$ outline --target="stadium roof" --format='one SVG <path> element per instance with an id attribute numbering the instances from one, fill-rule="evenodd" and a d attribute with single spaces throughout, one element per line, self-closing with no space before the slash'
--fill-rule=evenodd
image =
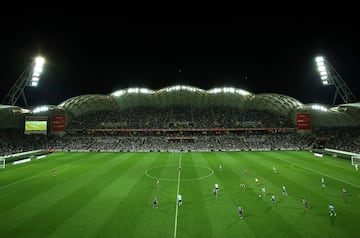
<path id="1" fill-rule="evenodd" d="M 77 116 L 98 111 L 105 111 L 109 110 L 116 111 L 120 111 L 128 108 L 141 106 L 148 107 L 165 108 L 173 106 L 183 106 L 204 107 L 215 106 L 224 107 L 224 106 L 242 109 L 261 110 L 268 110 L 286 116 L 304 104 L 293 98 L 285 95 L 277 94 L 255 94 L 241 89 L 225 87 L 206 90 L 194 87 L 182 85 L 178 85 L 160 89 L 156 91 L 142 88 L 130 88 L 117 91 L 107 95 L 95 94 L 87 95 L 83 95 L 71 98 L 58 105 L 71 113 L 75 116 Z"/>
<path id="2" fill-rule="evenodd" d="M 152 90 L 144 88 L 130 88 L 119 90 L 109 94 L 91 94 L 81 95 L 70 98 L 58 105 L 48 105 L 47 108 L 54 112 L 68 113 L 75 117 L 97 112 L 102 111 L 113 111 L 118 112 L 129 108 L 140 107 L 165 108 L 176 106 L 187 106 L 203 108 L 212 107 L 231 107 L 246 110 L 266 110 L 293 119 L 296 113 L 311 113 L 313 122 L 317 125 L 330 126 L 359 125 L 360 117 L 360 103 L 345 104 L 334 107 L 328 107 L 323 105 L 311 104 L 304 104 L 292 97 L 280 94 L 271 93 L 255 94 L 241 89 L 228 87 L 216 88 L 206 90 L 194 87 L 182 85 L 176 85 L 156 90 Z M 14 106 L 0 105 L 0 114 L 4 118 L 5 114 L 12 114 L 9 112 L 29 112 L 29 110 Z"/>

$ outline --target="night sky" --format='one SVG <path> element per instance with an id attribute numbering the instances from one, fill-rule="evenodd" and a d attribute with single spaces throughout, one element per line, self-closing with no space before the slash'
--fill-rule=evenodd
<path id="1" fill-rule="evenodd" d="M 207 89 L 226 86 L 239 88 L 255 93 L 278 93 L 293 97 L 304 103 L 314 103 L 331 104 L 335 91 L 333 86 L 322 87 L 314 62 L 314 56 L 324 55 L 341 76 L 359 101 L 360 91 L 358 72 L 360 64 L 360 38 L 358 34 L 359 27 L 353 19 L 329 20 L 313 17 L 291 17 L 287 16 L 267 17 L 254 16 L 238 18 L 222 23 L 214 21 L 209 23 L 187 22 L 156 22 L 138 21 L 134 23 L 122 18 L 103 16 L 94 17 L 58 16 L 44 19 L 28 18 L 25 25 L 23 21 L 9 24 L 3 27 L 0 39 L 2 50 L 0 57 L 2 74 L 1 78 L 0 97 L 1 101 L 19 76 L 39 53 L 46 58 L 46 65 L 38 87 L 34 88 L 26 87 L 25 92 L 30 106 L 41 105 L 57 105 L 69 98 L 85 94 L 108 94 L 120 89 L 132 87 L 143 87 L 155 90 L 170 86 L 181 84 Z M 18 105 L 23 106 L 20 98 Z"/>

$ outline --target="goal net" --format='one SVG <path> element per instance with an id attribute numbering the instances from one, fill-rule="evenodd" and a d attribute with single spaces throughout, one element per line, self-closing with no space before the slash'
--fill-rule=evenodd
<path id="1" fill-rule="evenodd" d="M 0 168 L 5 168 L 5 158 L 0 158 Z"/>
<path id="2" fill-rule="evenodd" d="M 351 159 L 352 165 L 356 166 L 354 165 L 360 165 L 360 155 L 353 155 L 352 157 L 351 155 Z"/>

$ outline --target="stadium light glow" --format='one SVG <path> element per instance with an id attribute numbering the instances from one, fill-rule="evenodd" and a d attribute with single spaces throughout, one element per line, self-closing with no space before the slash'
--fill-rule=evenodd
<path id="1" fill-rule="evenodd" d="M 43 72 L 43 66 L 45 62 L 45 60 L 44 58 L 39 56 L 40 57 L 36 57 L 34 63 L 34 67 L 32 71 L 32 74 L 31 79 L 28 85 L 29 86 L 36 87 L 38 85 L 41 73 Z"/>
<path id="2" fill-rule="evenodd" d="M 128 94 L 150 94 L 154 93 L 154 91 L 144 88 L 127 88 L 129 89 L 118 90 L 112 93 L 111 95 L 117 97 L 121 96 L 122 95 L 127 93 Z"/>
<path id="3" fill-rule="evenodd" d="M 231 93 L 235 94 L 233 93 L 239 94 L 244 96 L 252 94 L 244 90 L 240 89 L 231 88 L 227 87 L 222 87 L 224 88 L 215 88 L 208 91 L 208 92 L 212 94 L 223 93 Z"/>
<path id="4" fill-rule="evenodd" d="M 37 113 L 47 111 L 49 110 L 49 107 L 47 106 L 41 106 L 34 108 L 32 111 L 33 113 Z"/>
<path id="5" fill-rule="evenodd" d="M 337 102 L 339 95 L 344 103 L 357 102 L 356 98 L 353 94 L 350 89 L 342 78 L 332 65 L 331 65 L 329 61 L 324 58 L 326 57 L 320 56 L 317 57 L 315 57 L 315 61 L 317 68 L 318 73 L 319 71 L 320 79 L 321 81 L 324 86 L 329 86 L 327 85 L 335 86 L 336 89 L 332 104 L 335 105 Z"/>
<path id="6" fill-rule="evenodd" d="M 318 66 L 318 71 L 322 72 L 320 71 L 326 71 L 326 68 L 323 64 L 322 66 Z"/>
<path id="7" fill-rule="evenodd" d="M 321 56 L 319 56 L 315 58 L 315 60 L 317 63 L 320 62 L 324 62 L 324 58 Z"/>
<path id="8" fill-rule="evenodd" d="M 330 85 L 332 84 L 332 80 L 329 79 L 329 75 L 330 75 L 326 61 L 324 57 L 320 56 L 319 56 L 315 58 L 315 60 L 317 67 L 318 73 L 319 71 L 321 81 L 323 85 Z"/>
<path id="9" fill-rule="evenodd" d="M 315 104 L 310 107 L 313 109 L 318 111 L 322 111 L 325 112 L 329 110 L 324 106 L 316 104 Z"/>
<path id="10" fill-rule="evenodd" d="M 36 65 L 42 66 L 45 62 L 45 59 L 44 58 L 39 56 L 40 57 L 38 57 L 35 59 Z"/>

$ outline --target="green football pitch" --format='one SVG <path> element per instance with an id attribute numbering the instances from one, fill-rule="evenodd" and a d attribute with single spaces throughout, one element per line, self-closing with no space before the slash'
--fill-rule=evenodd
<path id="1" fill-rule="evenodd" d="M 276 151 L 272 152 L 224 152 L 194 153 L 109 153 L 102 152 L 76 153 L 52 153 L 41 159 L 18 165 L 9 165 L 4 169 L 0 169 L 0 237 L 87 237 L 196 237 L 200 238 L 219 237 L 287 237 L 359 237 L 358 227 L 360 219 L 360 171 L 356 171 L 349 161 L 328 157 L 316 157 L 311 152 L 293 151 Z M 336 216 L 329 216 L 328 204 L 335 205 Z M 183 205 L 177 206 L 177 194 L 183 195 Z M 301 198 L 306 198 L 311 208 L 305 210 Z M 215 183 L 219 184 L 218 197 L 214 196 L 213 189 Z M 240 219 L 237 208 L 243 206 L 244 218 Z M 158 208 L 153 208 L 153 199 L 156 195 L 159 201 Z M 286 186 L 288 196 L 282 195 L 282 186 Z M 260 196 L 262 187 L 266 188 L 266 195 Z M 342 188 L 347 189 L 347 196 L 343 197 Z M 271 201 L 271 194 L 275 194 L 276 202 Z M 325 180 L 325 189 L 321 183 L 322 176 Z M 240 188 L 241 183 L 246 185 L 245 191 Z M 255 178 L 259 178 L 259 186 L 255 182 Z M 277 168 L 277 174 L 273 170 L 273 166 Z M 156 186 L 157 179 L 161 182 Z"/>

